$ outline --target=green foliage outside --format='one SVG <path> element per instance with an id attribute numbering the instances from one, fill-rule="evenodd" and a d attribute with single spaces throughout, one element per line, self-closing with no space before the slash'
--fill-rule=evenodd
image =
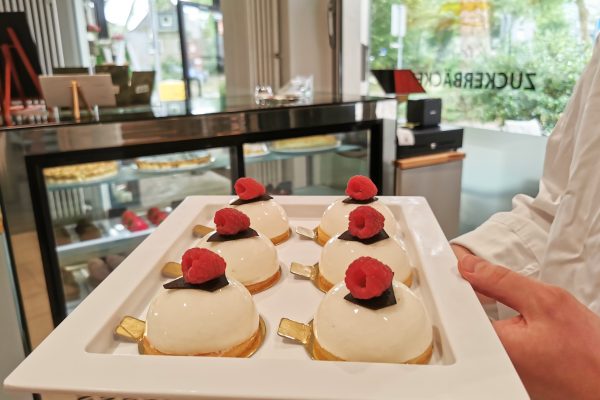
<path id="1" fill-rule="evenodd" d="M 507 120 L 538 120 L 547 133 L 552 129 L 566 105 L 574 85 L 590 56 L 593 44 L 592 35 L 588 30 L 589 24 L 581 24 L 580 20 L 590 21 L 584 0 L 498 0 L 480 1 L 489 5 L 488 20 L 490 30 L 483 30 L 487 36 L 480 38 L 488 50 L 470 59 L 461 56 L 461 24 L 459 7 L 466 2 L 435 0 L 372 0 L 371 68 L 396 68 L 397 50 L 392 47 L 397 40 L 390 32 L 392 4 L 405 4 L 408 10 L 407 33 L 403 42 L 403 67 L 419 71 L 476 71 L 505 72 L 520 71 L 535 72 L 535 91 L 507 89 L 499 90 L 439 88 L 425 87 L 430 95 L 442 97 L 444 101 L 444 118 L 449 121 L 471 121 L 479 123 L 490 123 L 501 126 Z M 532 33 L 532 37 L 515 41 L 514 30 L 524 26 L 529 28 L 524 30 Z"/>

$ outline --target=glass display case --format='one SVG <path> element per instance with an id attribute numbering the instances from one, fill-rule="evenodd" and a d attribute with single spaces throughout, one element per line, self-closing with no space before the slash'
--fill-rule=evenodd
<path id="1" fill-rule="evenodd" d="M 230 194 L 235 179 L 240 175 L 250 176 L 264 183 L 269 193 L 275 195 L 343 195 L 347 179 L 356 174 L 371 175 L 369 166 L 371 129 L 362 129 L 353 131 L 301 136 L 269 141 L 242 144 L 244 172 L 232 171 L 231 155 L 234 149 L 226 147 L 55 166 L 43 168 L 42 172 L 48 211 L 51 222 L 54 250 L 50 257 L 60 272 L 60 285 L 64 298 L 64 310 L 68 314 L 134 250 L 185 197 L 192 195 L 217 195 Z"/>
<path id="2" fill-rule="evenodd" d="M 218 195 L 229 194 L 231 190 L 231 173 L 229 148 L 216 148 L 208 150 L 190 151 L 118 160 L 95 162 L 45 168 L 43 172 L 57 260 L 61 278 L 67 313 L 71 312 L 79 303 L 86 296 L 113 271 L 126 256 L 153 231 L 187 195 Z"/>
<path id="3" fill-rule="evenodd" d="M 249 176 L 261 180 L 272 195 L 342 195 L 348 177 L 358 174 L 368 175 L 380 189 L 381 195 L 393 194 L 393 158 L 395 154 L 396 100 L 392 99 L 332 96 L 319 94 L 309 102 L 259 105 L 251 98 L 228 98 L 217 112 L 179 115 L 146 114 L 126 115 L 100 113 L 99 120 L 82 123 L 62 122 L 55 125 L 0 131 L 0 186 L 17 270 L 28 268 L 43 276 L 53 323 L 57 325 L 138 246 L 185 197 L 191 195 L 224 195 L 233 193 L 233 184 L 238 177 Z M 27 318 L 40 310 L 37 304 L 25 302 L 24 307 Z M 27 285 L 19 276 L 19 285 Z"/>

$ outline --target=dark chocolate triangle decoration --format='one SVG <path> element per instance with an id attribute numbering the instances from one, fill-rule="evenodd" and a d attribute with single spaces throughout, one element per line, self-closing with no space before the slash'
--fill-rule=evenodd
<path id="1" fill-rule="evenodd" d="M 374 310 L 377 310 L 397 304 L 395 294 L 393 290 L 393 286 L 391 284 L 390 287 L 383 292 L 380 296 L 369 299 L 358 299 L 353 297 L 351 293 L 347 294 L 344 298 L 346 300 L 357 305 Z"/>
<path id="2" fill-rule="evenodd" d="M 241 239 L 249 238 L 259 236 L 258 232 L 251 228 L 245 230 L 238 233 L 234 235 L 222 235 L 217 232 L 213 233 L 207 240 L 207 242 L 223 242 Z"/>
<path id="3" fill-rule="evenodd" d="M 169 282 L 162 286 L 166 289 L 194 289 L 206 291 L 213 292 L 224 287 L 228 285 L 229 283 L 225 275 L 221 275 L 221 276 L 206 282 L 199 284 L 187 283 L 183 277 L 177 279 Z"/>
<path id="4" fill-rule="evenodd" d="M 234 201 L 229 204 L 231 205 L 240 205 L 261 201 L 266 201 L 274 198 L 266 194 L 265 194 L 258 197 L 252 199 L 246 200 L 239 198 Z"/>
<path id="5" fill-rule="evenodd" d="M 348 204 L 359 204 L 363 205 L 370 204 L 378 200 L 378 198 L 377 197 L 373 197 L 369 199 L 363 200 L 357 200 L 350 197 L 346 197 L 342 202 Z"/>
<path id="6" fill-rule="evenodd" d="M 352 235 L 348 230 L 341 234 L 339 237 L 340 240 L 351 241 L 357 241 L 362 243 L 366 245 L 370 245 L 389 238 L 389 235 L 382 229 L 379 233 L 372 237 L 364 239 L 362 239 Z"/>

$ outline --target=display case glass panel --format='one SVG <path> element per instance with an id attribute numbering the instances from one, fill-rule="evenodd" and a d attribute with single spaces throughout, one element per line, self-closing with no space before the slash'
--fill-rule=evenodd
<path id="1" fill-rule="evenodd" d="M 370 163 L 370 130 L 358 130 L 352 132 L 305 136 L 260 143 L 244 144 L 244 154 L 246 175 L 261 181 L 266 187 L 269 193 L 277 195 L 343 195 L 347 180 L 354 175 L 370 175 L 369 167 Z"/>
<path id="2" fill-rule="evenodd" d="M 192 195 L 221 195 L 231 193 L 232 184 L 230 148 L 215 148 L 208 150 L 200 150 L 124 159 L 78 164 L 47 168 L 43 170 L 58 266 L 60 270 L 67 312 L 71 312 L 93 289 L 107 277 L 132 250 L 140 244 L 185 197 Z"/>

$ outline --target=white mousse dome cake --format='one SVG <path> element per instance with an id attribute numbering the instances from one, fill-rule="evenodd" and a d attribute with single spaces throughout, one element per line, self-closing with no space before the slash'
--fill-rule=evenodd
<path id="1" fill-rule="evenodd" d="M 246 356 L 255 350 L 260 345 L 259 316 L 250 293 L 241 283 L 224 277 L 225 261 L 219 256 L 204 249 L 189 249 L 184 255 L 183 266 L 184 273 L 183 277 L 167 284 L 150 305 L 147 313 L 145 333 L 142 343 L 147 354 L 222 356 Z"/>
<path id="2" fill-rule="evenodd" d="M 374 208 L 382 214 L 385 218 L 385 230 L 391 236 L 396 236 L 398 230 L 398 225 L 391 211 L 388 207 L 375 197 L 377 193 L 377 188 L 373 182 L 367 177 L 363 176 L 353 176 L 347 183 L 346 193 L 349 197 L 344 199 L 340 199 L 331 204 L 325 211 L 321 219 L 318 229 L 318 241 L 322 246 L 332 237 L 343 232 L 347 229 L 349 214 L 355 209 L 361 205 L 368 205 Z"/>
<path id="3" fill-rule="evenodd" d="M 397 239 L 388 235 L 384 228 L 384 216 L 371 206 L 360 206 L 350 213 L 347 229 L 344 233 L 335 236 L 326 243 L 321 254 L 319 265 L 319 271 L 320 277 L 319 286 L 325 290 L 329 290 L 332 286 L 344 280 L 347 267 L 353 261 L 362 256 L 369 256 L 377 259 L 391 268 L 394 274 L 394 279 L 410 286 L 412 282 L 412 267 L 404 244 Z"/>
<path id="4" fill-rule="evenodd" d="M 314 354 L 317 359 L 369 362 L 402 363 L 413 363 L 424 364 L 429 362 L 432 354 L 432 325 L 423 303 L 410 289 L 400 282 L 391 280 L 392 274 L 389 270 L 386 290 L 380 294 L 366 299 L 356 299 L 355 288 L 348 289 L 347 282 L 341 282 L 332 288 L 325 296 L 318 309 L 313 322 L 314 336 Z M 363 288 L 370 292 L 369 285 L 382 287 L 383 279 L 376 277 L 377 273 L 372 271 L 366 271 L 360 271 L 364 276 L 353 278 L 356 286 L 367 285 Z M 360 264 L 378 262 L 368 257 L 361 257 L 351 264 L 349 270 Z"/>
<path id="5" fill-rule="evenodd" d="M 250 222 L 247 216 L 236 209 L 226 208 L 216 211 L 214 219 L 217 230 L 205 236 L 196 243 L 195 247 L 208 249 L 224 258 L 227 264 L 226 276 L 240 282 L 252 293 L 256 293 L 266 289 L 276 283 L 280 276 L 280 268 L 276 249 L 274 244 L 264 235 L 250 228 Z"/>
<path id="6" fill-rule="evenodd" d="M 236 181 L 234 187 L 239 198 L 232 201 L 230 206 L 246 214 L 250 219 L 252 228 L 268 237 L 274 244 L 278 244 L 288 239 L 290 235 L 290 227 L 288 217 L 283 207 L 270 197 L 266 193 L 264 186 L 252 178 L 241 178 Z"/>

